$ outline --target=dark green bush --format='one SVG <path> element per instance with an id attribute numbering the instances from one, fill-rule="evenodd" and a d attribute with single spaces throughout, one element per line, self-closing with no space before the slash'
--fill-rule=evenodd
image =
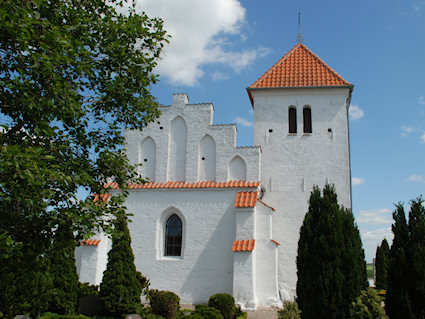
<path id="1" fill-rule="evenodd" d="M 211 307 L 218 309 L 225 319 L 230 319 L 234 318 L 236 311 L 235 302 L 234 298 L 230 294 L 220 293 L 219 294 L 215 294 L 210 297 L 209 299 L 208 306 Z"/>
<path id="2" fill-rule="evenodd" d="M 243 312 L 240 306 L 237 306 L 236 308 L 235 319 L 246 319 L 248 315 L 247 312 Z"/>
<path id="3" fill-rule="evenodd" d="M 90 285 L 90 284 L 86 282 L 84 283 L 80 283 L 79 286 L 79 298 L 87 296 L 98 296 L 99 294 L 99 286 L 97 285 Z"/>
<path id="4" fill-rule="evenodd" d="M 287 300 L 284 301 L 283 309 L 278 311 L 278 319 L 300 319 L 301 317 L 301 311 L 300 311 L 296 302 L 292 302 Z"/>
<path id="5" fill-rule="evenodd" d="M 149 290 L 148 297 L 150 302 L 150 306 L 154 314 L 162 316 L 168 319 L 174 318 L 176 314 L 179 309 L 179 297 L 174 293 L 169 291 Z"/>

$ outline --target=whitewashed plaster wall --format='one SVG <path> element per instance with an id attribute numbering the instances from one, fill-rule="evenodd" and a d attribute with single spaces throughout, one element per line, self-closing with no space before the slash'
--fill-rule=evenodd
<path id="1" fill-rule="evenodd" d="M 207 180 L 225 181 L 242 177 L 248 181 L 258 181 L 260 177 L 260 157 L 261 149 L 257 147 L 236 147 L 236 124 L 222 125 L 213 125 L 213 115 L 214 109 L 212 103 L 194 104 L 188 104 L 187 94 L 173 94 L 173 104 L 169 106 L 161 106 L 160 110 L 162 114 L 157 123 L 151 123 L 141 131 L 129 130 L 125 132 L 127 156 L 132 164 L 140 163 L 144 165 L 139 171 L 145 176 L 156 182 L 162 182 L 173 180 L 192 182 Z M 144 156 L 144 152 L 146 140 L 152 139 L 150 150 L 155 149 L 155 155 Z M 233 164 L 230 170 L 230 164 L 233 159 Z M 215 155 L 212 150 L 215 145 Z M 246 170 L 242 169 L 245 164 Z"/>
<path id="2" fill-rule="evenodd" d="M 274 231 L 273 235 L 277 241 L 282 243 L 279 249 L 279 287 L 282 299 L 292 299 L 295 295 L 297 277 L 296 272 L 296 257 L 299 232 L 304 216 L 308 208 L 308 201 L 313 185 L 317 185 L 322 188 L 326 183 L 334 183 L 337 192 L 339 203 L 351 208 L 351 188 L 347 99 L 349 98 L 349 90 L 345 88 L 326 89 L 322 88 L 314 89 L 293 89 L 251 90 L 254 101 L 254 131 L 255 145 L 260 146 L 262 150 L 261 165 L 261 185 L 265 188 L 264 201 L 276 209 L 278 213 L 273 218 Z M 289 106 L 295 106 L 297 111 L 298 134 L 288 134 L 288 110 Z M 303 134 L 303 106 L 310 106 L 312 118 L 312 134 Z"/>
<path id="3" fill-rule="evenodd" d="M 76 263 L 77 271 L 79 277 L 79 281 L 83 283 L 86 282 L 92 285 L 99 285 L 101 282 L 103 277 L 103 273 L 106 269 L 107 263 L 107 254 L 110 249 L 112 244 L 110 239 L 106 235 L 102 234 L 98 234 L 95 238 L 101 240 L 97 246 L 83 245 L 76 247 L 75 254 Z"/>
<path id="4" fill-rule="evenodd" d="M 242 189 L 228 189 L 230 188 L 213 189 L 168 189 L 132 190 L 126 202 L 129 213 L 133 213 L 132 220 L 129 224 L 136 267 L 140 271 L 151 280 L 151 288 L 172 291 L 178 294 L 183 304 L 191 304 L 206 303 L 211 295 L 215 293 L 233 293 L 234 255 L 232 245 L 236 235 L 235 209 L 234 204 L 237 191 Z M 166 219 L 175 213 L 183 220 L 183 248 L 181 257 L 164 256 L 164 227 Z"/>

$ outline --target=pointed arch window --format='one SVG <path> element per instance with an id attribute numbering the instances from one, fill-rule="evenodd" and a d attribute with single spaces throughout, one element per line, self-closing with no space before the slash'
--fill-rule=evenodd
<path id="1" fill-rule="evenodd" d="M 289 128 L 289 133 L 297 133 L 297 121 L 296 108 L 292 106 L 288 109 Z"/>
<path id="2" fill-rule="evenodd" d="M 168 218 L 166 223 L 165 240 L 165 256 L 181 256 L 182 240 L 182 221 L 175 213 Z"/>
<path id="3" fill-rule="evenodd" d="M 312 126 L 311 113 L 311 109 L 309 106 L 305 106 L 303 109 L 303 133 L 312 133 Z"/>

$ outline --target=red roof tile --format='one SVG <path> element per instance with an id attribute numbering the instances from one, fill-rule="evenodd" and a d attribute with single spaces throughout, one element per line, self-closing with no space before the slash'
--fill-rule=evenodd
<path id="1" fill-rule="evenodd" d="M 249 191 L 245 192 L 238 192 L 236 195 L 234 206 L 238 208 L 249 207 L 255 207 L 256 205 L 258 193 L 257 191 Z"/>
<path id="2" fill-rule="evenodd" d="M 129 186 L 130 189 L 174 189 L 207 188 L 257 188 L 260 184 L 259 180 L 255 182 L 239 181 L 233 181 L 219 182 L 211 181 L 193 182 L 189 183 L 187 182 L 171 181 L 160 183 L 155 182 L 141 183 L 130 183 Z M 118 183 L 110 182 L 105 185 L 105 188 L 119 189 Z"/>
<path id="3" fill-rule="evenodd" d="M 235 240 L 233 243 L 232 251 L 250 251 L 254 250 L 255 244 L 255 239 L 252 239 L 248 240 Z"/>
<path id="4" fill-rule="evenodd" d="M 111 195 L 112 194 L 106 193 L 104 194 L 96 194 L 92 195 L 94 196 L 94 202 L 96 202 L 100 200 L 106 202 L 110 199 Z"/>
<path id="5" fill-rule="evenodd" d="M 87 239 L 89 240 L 85 240 L 81 242 L 81 245 L 95 246 L 100 245 L 98 244 L 102 241 L 99 239 Z"/>
<path id="6" fill-rule="evenodd" d="M 299 43 L 286 54 L 274 65 L 247 89 L 252 103 L 252 97 L 249 89 L 266 88 L 283 88 L 328 87 L 353 87 L 350 83 L 345 80 L 339 75 L 321 59 L 303 44 Z"/>

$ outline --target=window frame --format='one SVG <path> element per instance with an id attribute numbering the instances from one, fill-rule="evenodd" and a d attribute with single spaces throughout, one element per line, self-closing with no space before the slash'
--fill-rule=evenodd
<path id="1" fill-rule="evenodd" d="M 295 106 L 289 106 L 288 109 L 288 134 L 292 135 L 296 135 L 297 133 L 297 110 Z"/>
<path id="2" fill-rule="evenodd" d="M 310 106 L 307 105 L 303 107 L 303 134 L 312 134 L 312 111 Z M 309 128 L 308 132 L 307 129 L 307 128 Z"/>

